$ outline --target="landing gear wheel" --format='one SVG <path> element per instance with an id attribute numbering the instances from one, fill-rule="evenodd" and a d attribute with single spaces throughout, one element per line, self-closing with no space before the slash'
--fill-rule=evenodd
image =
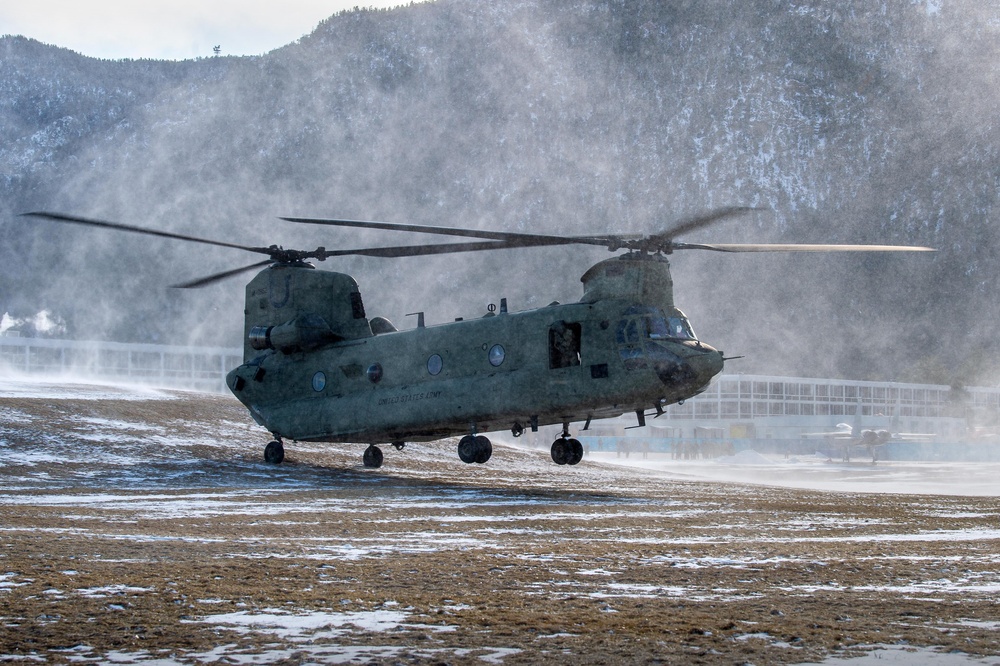
<path id="1" fill-rule="evenodd" d="M 393 442 L 393 446 L 397 451 L 401 451 L 405 448 L 406 444 L 406 443 L 401 441 L 399 442 Z"/>
<path id="2" fill-rule="evenodd" d="M 382 466 L 384 457 L 380 448 L 374 445 L 370 445 L 365 451 L 363 455 L 363 462 L 365 467 L 370 468 L 379 468 Z"/>
<path id="3" fill-rule="evenodd" d="M 552 460 L 558 465 L 564 465 L 568 463 L 571 450 L 568 440 L 560 438 L 554 441 L 550 451 Z"/>
<path id="4" fill-rule="evenodd" d="M 282 443 L 276 440 L 267 444 L 264 450 L 264 458 L 267 463 L 276 465 L 281 463 L 284 458 L 284 451 Z"/>
<path id="5" fill-rule="evenodd" d="M 566 462 L 569 465 L 577 465 L 583 458 L 584 452 L 582 443 L 578 440 L 574 439 L 568 439 L 566 442 L 569 448 L 569 453 Z"/>
<path id="6" fill-rule="evenodd" d="M 492 445 L 490 440 L 484 436 L 475 436 L 475 462 L 479 464 L 484 464 L 489 460 L 492 454 Z"/>
<path id="7" fill-rule="evenodd" d="M 469 464 L 477 462 L 477 450 L 476 437 L 472 435 L 467 435 L 462 437 L 458 445 L 458 454 L 462 462 Z"/>

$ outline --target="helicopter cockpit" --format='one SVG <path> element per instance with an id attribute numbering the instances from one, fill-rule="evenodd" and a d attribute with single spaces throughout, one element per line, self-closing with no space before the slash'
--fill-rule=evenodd
<path id="1" fill-rule="evenodd" d="M 632 371 L 651 367 L 666 385 L 674 388 L 708 384 L 708 380 L 720 371 L 722 366 L 722 354 L 698 341 L 689 321 L 679 309 L 671 308 L 667 311 L 654 307 L 633 307 L 624 312 L 616 330 L 616 340 L 621 358 L 626 369 Z"/>
<path id="2" fill-rule="evenodd" d="M 617 341 L 619 345 L 636 345 L 646 340 L 689 340 L 696 341 L 697 338 L 689 321 L 683 313 L 675 308 L 667 315 L 660 308 L 650 307 L 631 307 L 623 315 L 623 319 L 619 322 L 617 330 Z"/>

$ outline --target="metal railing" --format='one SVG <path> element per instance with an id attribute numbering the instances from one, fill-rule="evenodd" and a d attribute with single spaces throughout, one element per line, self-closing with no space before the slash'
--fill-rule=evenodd
<path id="1" fill-rule="evenodd" d="M 214 392 L 228 392 L 224 377 L 228 372 L 242 363 L 242 349 L 213 347 L 188 347 L 161 345 L 14 337 L 0 337 L 0 374 L 18 374 L 84 377 Z"/>

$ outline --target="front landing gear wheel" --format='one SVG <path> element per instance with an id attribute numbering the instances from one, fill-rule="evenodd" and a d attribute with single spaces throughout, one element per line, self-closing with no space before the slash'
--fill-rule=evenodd
<path id="1" fill-rule="evenodd" d="M 379 468 L 382 466 L 384 457 L 380 448 L 374 445 L 370 445 L 365 451 L 363 455 L 363 462 L 365 467 L 370 468 Z"/>
<path id="2" fill-rule="evenodd" d="M 284 458 L 284 450 L 281 442 L 275 440 L 267 444 L 264 450 L 264 458 L 267 463 L 274 464 L 280 464 Z"/>

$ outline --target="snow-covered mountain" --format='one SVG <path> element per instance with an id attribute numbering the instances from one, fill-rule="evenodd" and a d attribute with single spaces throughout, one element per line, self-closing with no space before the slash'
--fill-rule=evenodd
<path id="1" fill-rule="evenodd" d="M 996 367 L 998 235 L 994 222 L 1000 190 L 1000 8 L 993 2 L 891 0 L 842 2 L 676 1 L 441 0 L 387 11 L 357 10 L 332 16 L 304 39 L 260 57 L 214 58 L 186 62 L 100 61 L 18 37 L 0 39 L 0 309 L 21 318 L 47 307 L 76 337 L 238 344 L 242 321 L 242 284 L 238 281 L 195 292 L 172 292 L 163 286 L 258 260 L 254 256 L 53 226 L 13 216 L 36 208 L 72 212 L 252 244 L 332 248 L 416 242 L 404 237 L 299 227 L 275 219 L 280 215 L 328 216 L 559 233 L 654 232 L 687 215 L 724 204 L 755 205 L 773 210 L 703 231 L 683 240 L 906 243 L 940 247 L 936 255 L 886 256 L 675 255 L 676 297 L 706 341 L 747 358 L 727 366 L 735 371 L 982 383 Z M 543 248 L 433 259 L 340 261 L 331 267 L 358 277 L 370 312 L 401 321 L 406 313 L 424 309 L 429 324 L 477 314 L 504 296 L 517 310 L 580 297 L 579 276 L 603 251 Z"/>

